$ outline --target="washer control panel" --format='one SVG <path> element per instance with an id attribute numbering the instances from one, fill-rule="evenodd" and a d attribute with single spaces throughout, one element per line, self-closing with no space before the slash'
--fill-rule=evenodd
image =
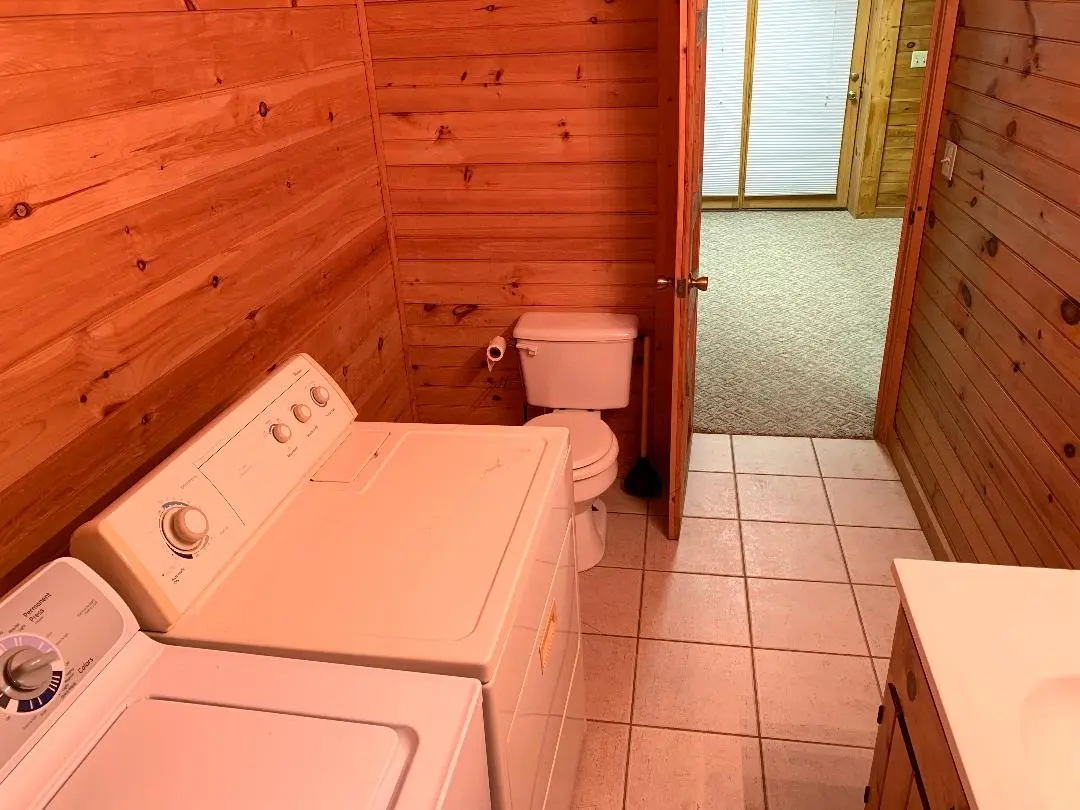
<path id="1" fill-rule="evenodd" d="M 99 571 L 131 606 L 144 629 L 166 631 L 163 616 L 180 617 L 203 592 L 270 515 L 308 477 L 319 461 L 344 440 L 357 413 L 338 386 L 311 358 L 301 354 L 285 364 L 256 389 L 236 403 L 97 518 L 77 530 L 72 541 L 72 553 Z"/>
<path id="2" fill-rule="evenodd" d="M 108 596 L 75 562 L 60 560 L 40 570 L 0 603 L 0 769 L 4 769 L 48 722 L 58 716 L 79 685 L 92 679 L 94 675 L 135 632 L 130 615 L 124 616 L 113 603 L 115 596 Z"/>

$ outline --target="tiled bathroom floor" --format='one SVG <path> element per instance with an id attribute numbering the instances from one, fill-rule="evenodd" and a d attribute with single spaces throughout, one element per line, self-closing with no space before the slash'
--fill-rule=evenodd
<path id="1" fill-rule="evenodd" d="M 696 435 L 693 440 L 683 533 L 679 542 L 667 541 L 656 505 L 630 498 L 615 487 L 604 496 L 610 512 L 607 551 L 599 566 L 583 574 L 580 582 L 589 725 L 574 801 L 575 810 L 859 810 L 868 777 L 876 731 L 876 715 L 899 602 L 888 571 L 892 557 L 932 557 L 887 453 L 873 442 L 795 438 Z"/>

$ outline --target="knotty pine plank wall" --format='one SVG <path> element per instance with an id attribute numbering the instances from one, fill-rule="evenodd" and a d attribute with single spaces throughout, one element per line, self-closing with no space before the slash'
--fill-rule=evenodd
<path id="1" fill-rule="evenodd" d="M 412 384 L 421 421 L 521 424 L 524 398 L 516 354 L 488 374 L 482 349 L 494 334 L 510 335 L 513 322 L 529 309 L 599 309 L 636 313 L 647 330 L 652 324 L 657 176 L 656 0 L 540 0 L 509 4 L 482 4 L 464 0 L 369 0 L 365 3 L 400 265 Z M 605 415 L 620 440 L 624 462 L 636 456 L 640 384 L 635 376 L 633 401 L 628 409 Z"/>
<path id="2" fill-rule="evenodd" d="M 876 203 L 879 210 L 892 209 L 902 213 L 905 204 L 925 68 L 911 68 L 911 56 L 914 51 L 927 50 L 930 39 L 934 0 L 905 0 L 901 15 L 890 99 Z"/>
<path id="3" fill-rule="evenodd" d="M 1006 0 L 962 0 L 941 133 L 959 144 L 955 176 L 950 183 L 936 170 L 902 377 L 896 432 L 952 550 L 961 560 L 1030 565 L 1080 567 L 1080 275 L 1080 6 L 1074 3 Z"/>
<path id="4" fill-rule="evenodd" d="M 204 0 L 0 0 L 0 282 L 0 561 L 7 582 L 65 548 L 71 529 L 128 486 L 289 354 L 306 350 L 331 371 L 366 418 L 394 420 L 411 415 L 402 338 L 356 6 L 206 11 L 193 8 L 260 4 Z"/>

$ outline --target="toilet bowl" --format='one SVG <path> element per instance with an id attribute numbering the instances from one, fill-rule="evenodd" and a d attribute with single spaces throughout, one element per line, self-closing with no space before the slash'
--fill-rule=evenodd
<path id="1" fill-rule="evenodd" d="M 606 547 L 607 507 L 599 498 L 614 482 L 617 476 L 619 446 L 615 436 L 598 411 L 559 410 L 530 419 L 526 424 L 550 427 L 564 427 L 570 430 L 571 459 L 575 508 L 574 516 L 578 570 L 583 571 L 595 566 L 603 557 Z"/>

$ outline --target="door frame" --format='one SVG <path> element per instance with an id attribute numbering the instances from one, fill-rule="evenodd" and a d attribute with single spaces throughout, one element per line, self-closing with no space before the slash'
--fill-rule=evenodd
<path id="1" fill-rule="evenodd" d="M 937 137 L 943 113 L 948 74 L 960 0 L 935 0 L 926 77 L 923 87 L 893 290 L 876 408 L 874 437 L 885 444 L 893 431 L 903 362 L 914 297 L 916 275 L 927 216 L 927 207 L 936 160 Z M 656 256 L 658 276 L 674 276 L 678 230 L 677 214 L 683 178 L 678 169 L 679 139 L 681 135 L 679 70 L 682 45 L 680 35 L 682 15 L 694 0 L 661 0 L 658 9 L 658 191 Z M 651 460 L 657 469 L 668 470 L 671 458 L 671 413 L 675 336 L 675 325 L 669 292 L 657 291 L 654 300 L 655 321 L 653 347 L 653 413 L 650 422 Z"/>
<path id="2" fill-rule="evenodd" d="M 960 0 L 935 0 L 926 76 L 924 80 L 907 193 L 877 399 L 874 436 L 881 443 L 887 443 L 893 430 L 898 402 L 903 361 L 906 349 L 923 238 L 927 222 L 929 197 L 937 164 L 936 154 L 939 130 L 944 111 L 947 82 L 958 15 Z"/>
<path id="3" fill-rule="evenodd" d="M 747 0 L 740 144 L 738 194 L 731 196 L 712 195 L 703 197 L 702 209 L 709 210 L 752 209 L 842 209 L 847 207 L 861 105 L 862 85 L 867 47 L 867 37 L 873 0 L 857 0 L 856 22 L 848 76 L 859 74 L 859 80 L 849 80 L 848 86 L 860 95 L 855 104 L 846 105 L 838 165 L 837 190 L 834 195 L 787 195 L 746 197 L 745 185 L 755 52 L 758 9 L 759 0 Z"/>

